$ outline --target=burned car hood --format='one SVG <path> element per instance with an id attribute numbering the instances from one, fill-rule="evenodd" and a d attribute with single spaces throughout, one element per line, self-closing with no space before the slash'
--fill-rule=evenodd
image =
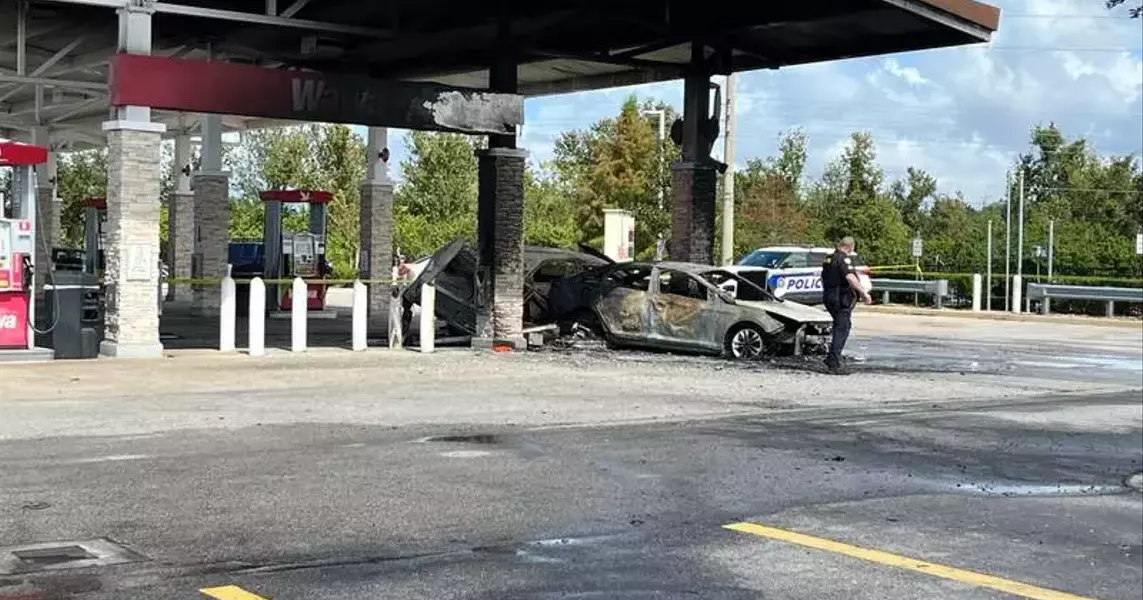
<path id="1" fill-rule="evenodd" d="M 787 319 L 802 323 L 832 323 L 832 317 L 828 312 L 814 307 L 790 301 L 736 301 L 736 305 L 754 307 Z"/>

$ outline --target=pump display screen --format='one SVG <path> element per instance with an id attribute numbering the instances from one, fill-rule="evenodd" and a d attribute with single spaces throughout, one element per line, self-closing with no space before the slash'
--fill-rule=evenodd
<path id="1" fill-rule="evenodd" d="M 293 270 L 295 275 L 305 277 L 317 275 L 315 235 L 308 233 L 298 233 L 293 236 L 292 250 Z"/>

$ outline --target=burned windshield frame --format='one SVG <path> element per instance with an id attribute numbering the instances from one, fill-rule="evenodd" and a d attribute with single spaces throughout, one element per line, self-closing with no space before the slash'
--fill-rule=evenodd
<path id="1" fill-rule="evenodd" d="M 717 269 L 701 273 L 700 277 L 716 289 L 719 294 L 726 299 L 737 300 L 738 298 L 732 296 L 720 286 L 727 280 L 732 279 L 737 282 L 737 289 L 741 290 L 743 285 L 748 286 L 758 293 L 759 301 L 774 301 L 778 302 L 782 301 L 767 290 L 756 284 L 740 277 L 733 273 L 723 270 Z M 716 282 L 712 280 L 712 276 L 720 276 L 724 277 L 723 282 Z"/>

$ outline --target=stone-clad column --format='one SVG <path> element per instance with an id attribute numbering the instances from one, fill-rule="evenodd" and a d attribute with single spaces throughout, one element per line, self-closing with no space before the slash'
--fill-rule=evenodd
<path id="1" fill-rule="evenodd" d="M 220 284 L 213 282 L 225 276 L 228 259 L 229 202 L 228 198 L 229 178 L 227 173 L 199 171 L 193 177 L 193 218 L 195 234 L 195 245 L 196 271 L 192 277 L 211 280 L 210 284 L 194 285 L 194 310 L 202 315 L 213 315 L 218 313 L 220 306 Z"/>
<path id="2" fill-rule="evenodd" d="M 107 208 L 104 281 L 105 289 L 105 333 L 100 348 L 100 354 L 118 357 L 160 357 L 162 352 L 159 333 L 160 183 L 161 138 L 166 126 L 151 122 L 150 108 L 141 106 L 120 106 L 113 109 L 113 120 L 103 124 L 108 143 L 108 161 Z M 119 52 L 150 54 L 152 5 L 132 1 L 119 10 Z"/>
<path id="3" fill-rule="evenodd" d="M 693 162 L 680 162 L 672 165 L 672 235 L 670 249 L 671 260 L 704 264 L 713 264 L 713 243 L 715 228 L 715 208 L 717 173 L 713 164 L 697 164 Z"/>
<path id="4" fill-rule="evenodd" d="M 522 331 L 524 310 L 523 289 L 524 190 L 523 177 L 527 152 L 513 148 L 494 147 L 479 152 L 479 167 L 477 302 L 476 334 L 472 345 L 484 347 L 496 342 L 506 342 L 521 347 L 525 344 Z"/>
<path id="5" fill-rule="evenodd" d="M 684 81 L 684 113 L 681 131 L 681 160 L 672 166 L 672 233 L 670 245 L 670 259 L 676 261 L 713 264 L 713 243 L 715 231 L 716 167 L 710 156 L 711 148 L 717 136 L 718 122 L 710 112 L 710 64 L 705 54 L 706 46 L 701 39 L 691 42 L 691 64 Z"/>
<path id="6" fill-rule="evenodd" d="M 388 151 L 387 144 L 387 129 L 374 127 L 368 130 L 366 178 L 360 189 L 360 270 L 362 279 L 390 279 L 392 275 L 393 247 L 393 201 L 394 185 L 387 172 Z M 388 331 L 388 325 L 391 283 L 372 283 L 368 286 L 368 306 L 369 328 L 378 333 Z"/>
<path id="7" fill-rule="evenodd" d="M 191 184 L 194 196 L 193 218 L 195 225 L 195 269 L 194 277 L 208 279 L 209 283 L 194 286 L 194 310 L 200 315 L 216 315 L 220 307 L 220 285 L 216 282 L 226 275 L 228 261 L 229 229 L 229 174 L 222 170 L 221 149 L 221 119 L 219 115 L 202 115 L 200 119 L 202 132 L 201 169 L 193 175 Z"/>
<path id="8" fill-rule="evenodd" d="M 100 347 L 101 354 L 119 357 L 159 357 L 163 351 L 159 338 L 159 321 L 157 291 L 159 282 L 160 218 L 160 146 L 164 125 L 148 122 L 113 121 L 104 124 L 108 142 L 108 166 L 105 285 L 106 289 L 106 309 L 105 338 Z"/>
<path id="9" fill-rule="evenodd" d="M 183 279 L 192 277 L 192 258 L 195 251 L 194 232 L 194 197 L 191 187 L 191 177 L 183 170 L 190 165 L 190 139 L 184 132 L 175 139 L 175 159 L 174 164 L 176 183 L 168 205 L 168 251 L 167 262 L 171 278 Z M 168 299 L 176 302 L 187 303 L 192 301 L 193 295 L 189 284 L 171 284 L 168 289 Z"/>

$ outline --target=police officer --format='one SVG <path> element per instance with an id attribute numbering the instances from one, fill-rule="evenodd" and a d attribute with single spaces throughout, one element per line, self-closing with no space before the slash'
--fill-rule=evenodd
<path id="1" fill-rule="evenodd" d="M 863 302 L 871 303 L 871 298 L 861 285 L 851 256 L 855 243 L 853 237 L 845 236 L 836 246 L 836 251 L 825 259 L 822 271 L 823 298 L 825 306 L 833 319 L 832 336 L 830 347 L 825 363 L 831 372 L 841 374 L 845 372 L 841 359 L 842 353 L 851 329 L 851 316 L 855 301 L 859 297 Z"/>

